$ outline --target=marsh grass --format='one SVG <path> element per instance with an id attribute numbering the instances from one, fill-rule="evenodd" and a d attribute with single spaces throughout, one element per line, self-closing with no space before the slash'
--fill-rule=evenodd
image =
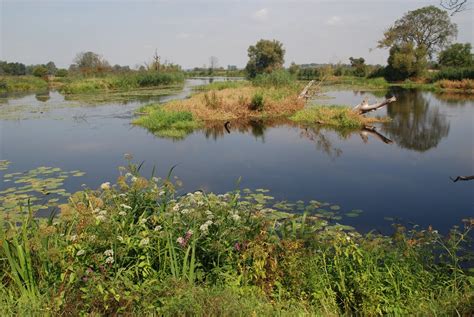
<path id="1" fill-rule="evenodd" d="M 438 87 L 444 90 L 458 90 L 466 92 L 474 92 L 474 80 L 472 79 L 465 79 L 461 80 L 441 80 L 437 82 L 436 81 L 437 88 Z"/>
<path id="2" fill-rule="evenodd" d="M 62 93 L 69 94 L 80 94 L 104 92 L 118 90 L 130 90 L 142 88 L 168 86 L 184 83 L 184 75 L 181 73 L 167 73 L 145 72 L 140 72 L 138 73 L 125 73 L 118 75 L 107 75 L 100 77 L 75 77 L 69 78 L 61 85 L 59 85 L 59 89 Z"/>
<path id="3" fill-rule="evenodd" d="M 30 214 L 20 224 L 1 225 L 0 270 L 0 313 L 11 315 L 25 314 L 72 315 L 128 315 L 132 314 L 183 315 L 267 315 L 413 315 L 421 313 L 428 315 L 469 315 L 473 310 L 473 293 L 474 279 L 465 267 L 470 254 L 469 238 L 474 219 L 465 219 L 465 229 L 454 228 L 445 238 L 432 228 L 424 230 L 395 226 L 393 237 L 372 233 L 362 235 L 350 227 L 339 224 L 340 214 L 344 209 L 339 206 L 314 200 L 306 204 L 274 203 L 267 190 L 238 190 L 220 195 L 202 192 L 180 194 L 169 172 L 166 178 L 145 178 L 138 174 L 141 167 L 130 162 L 122 171 L 115 185 L 104 183 L 100 189 L 74 193 L 67 204 L 60 205 L 61 213 L 57 219 L 36 219 Z"/>
<path id="4" fill-rule="evenodd" d="M 388 119 L 362 116 L 354 112 L 349 108 L 342 106 L 333 105 L 331 106 L 313 106 L 302 109 L 290 117 L 290 120 L 298 123 L 311 124 L 317 124 L 329 126 L 337 128 L 341 128 L 358 129 L 377 122 L 384 122 Z"/>
<path id="5" fill-rule="evenodd" d="M 48 87 L 48 82 L 43 79 L 33 76 L 0 76 L 0 92 L 12 92 L 31 91 L 35 91 L 46 90 Z"/>
<path id="6" fill-rule="evenodd" d="M 158 136 L 171 138 L 174 139 L 181 139 L 194 131 L 194 129 L 199 128 L 200 124 L 194 118 L 192 112 L 182 111 L 166 111 L 158 107 L 148 105 L 139 109 L 139 111 L 146 114 L 139 117 L 132 121 L 133 124 L 142 126 Z"/>

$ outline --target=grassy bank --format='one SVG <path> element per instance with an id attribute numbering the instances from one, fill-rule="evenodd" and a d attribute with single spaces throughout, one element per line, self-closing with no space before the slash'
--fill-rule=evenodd
<path id="1" fill-rule="evenodd" d="M 68 94 L 79 94 L 105 92 L 117 90 L 128 90 L 153 87 L 168 86 L 180 84 L 184 83 L 184 75 L 181 73 L 168 73 L 146 72 L 141 72 L 139 73 L 125 73 L 118 75 L 105 75 L 101 77 L 75 77 L 69 78 L 58 85 L 58 89 L 63 93 Z"/>
<path id="2" fill-rule="evenodd" d="M 98 189 L 74 193 L 67 204 L 60 206 L 60 216 L 55 219 L 26 218 L 19 224 L 0 224 L 0 315 L 131 315 L 221 315 L 232 316 L 251 315 L 416 315 L 422 312 L 427 315 L 467 315 L 474 310 L 474 277 L 462 265 L 469 247 L 466 242 L 474 220 L 465 220 L 465 230 L 453 229 L 446 238 L 433 229 L 417 231 L 397 226 L 394 236 L 384 236 L 373 233 L 363 235 L 336 222 L 344 212 L 339 206 L 316 201 L 305 204 L 272 203 L 272 199 L 265 190 L 241 190 L 219 195 L 211 193 L 198 192 L 181 195 L 171 179 L 145 178 L 138 174 L 139 167 L 130 163 L 121 173 L 116 185 L 105 183 Z M 361 211 L 344 211 L 349 217 Z"/>
<path id="3" fill-rule="evenodd" d="M 383 122 L 388 119 L 382 119 L 371 117 L 365 117 L 354 112 L 349 108 L 342 106 L 332 105 L 334 106 L 312 106 L 298 111 L 289 118 L 294 122 L 306 124 L 312 124 L 316 123 L 322 125 L 338 128 L 343 128 L 356 129 L 378 122 Z"/>
<path id="4" fill-rule="evenodd" d="M 48 89 L 48 82 L 41 78 L 36 77 L 32 76 L 0 76 L 0 92 L 18 92 L 35 91 L 39 91 Z"/>

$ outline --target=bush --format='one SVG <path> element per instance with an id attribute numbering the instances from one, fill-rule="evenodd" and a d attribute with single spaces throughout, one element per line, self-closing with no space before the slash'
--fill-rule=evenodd
<path id="1" fill-rule="evenodd" d="M 183 73 L 169 73 L 149 72 L 141 73 L 137 75 L 136 79 L 139 87 L 159 86 L 164 85 L 169 85 L 184 82 L 184 77 Z"/>
<path id="2" fill-rule="evenodd" d="M 249 105 L 249 109 L 253 111 L 262 111 L 264 108 L 264 98 L 263 93 L 259 92 L 258 92 L 254 94 Z"/>
<path id="3" fill-rule="evenodd" d="M 210 93 L 204 93 L 204 104 L 205 104 L 207 108 L 214 109 L 214 110 L 218 108 L 221 105 L 222 101 L 217 95 L 215 91 L 211 91 Z"/>
<path id="4" fill-rule="evenodd" d="M 56 72 L 55 76 L 58 77 L 67 77 L 68 75 L 68 71 L 65 69 L 58 69 Z"/>
<path id="5" fill-rule="evenodd" d="M 296 83 L 296 78 L 287 71 L 285 70 L 278 70 L 271 73 L 260 74 L 255 77 L 252 81 L 255 86 L 266 87 L 282 87 L 291 86 Z"/>
<path id="6" fill-rule="evenodd" d="M 42 66 L 36 66 L 33 70 L 32 74 L 36 77 L 43 77 L 47 75 L 48 73 L 48 69 L 46 67 Z"/>
<path id="7" fill-rule="evenodd" d="M 454 68 L 444 68 L 442 69 L 433 76 L 433 81 L 436 81 L 444 79 L 451 80 L 474 79 L 474 67 L 464 68 L 456 68 L 452 67 Z"/>

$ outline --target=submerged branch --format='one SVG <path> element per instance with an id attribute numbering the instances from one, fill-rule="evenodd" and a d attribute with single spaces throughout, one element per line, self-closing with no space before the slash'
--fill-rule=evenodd
<path id="1" fill-rule="evenodd" d="M 387 144 L 389 144 L 393 143 L 393 141 L 377 131 L 375 127 L 371 126 L 364 126 L 360 133 L 361 138 L 363 139 L 364 143 L 367 143 L 369 134 L 374 136 L 383 142 Z"/>
<path id="2" fill-rule="evenodd" d="M 454 182 L 461 181 L 465 181 L 474 180 L 474 175 L 472 176 L 458 176 L 455 178 L 450 177 L 450 179 Z"/>

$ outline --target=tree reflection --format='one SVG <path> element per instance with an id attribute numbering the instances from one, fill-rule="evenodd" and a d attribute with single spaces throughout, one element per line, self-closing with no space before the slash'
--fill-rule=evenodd
<path id="1" fill-rule="evenodd" d="M 43 102 L 45 102 L 49 100 L 50 99 L 50 95 L 49 91 L 44 91 L 46 92 L 40 92 L 35 94 L 36 101 L 37 100 Z"/>
<path id="2" fill-rule="evenodd" d="M 382 130 L 401 147 L 421 152 L 437 147 L 440 140 L 448 135 L 450 126 L 448 121 L 445 116 L 441 114 L 438 107 L 434 106 L 430 106 L 430 102 L 425 98 L 422 92 L 411 90 L 396 93 L 397 102 L 387 107 L 387 115 L 391 118 L 392 122 L 383 125 Z"/>

